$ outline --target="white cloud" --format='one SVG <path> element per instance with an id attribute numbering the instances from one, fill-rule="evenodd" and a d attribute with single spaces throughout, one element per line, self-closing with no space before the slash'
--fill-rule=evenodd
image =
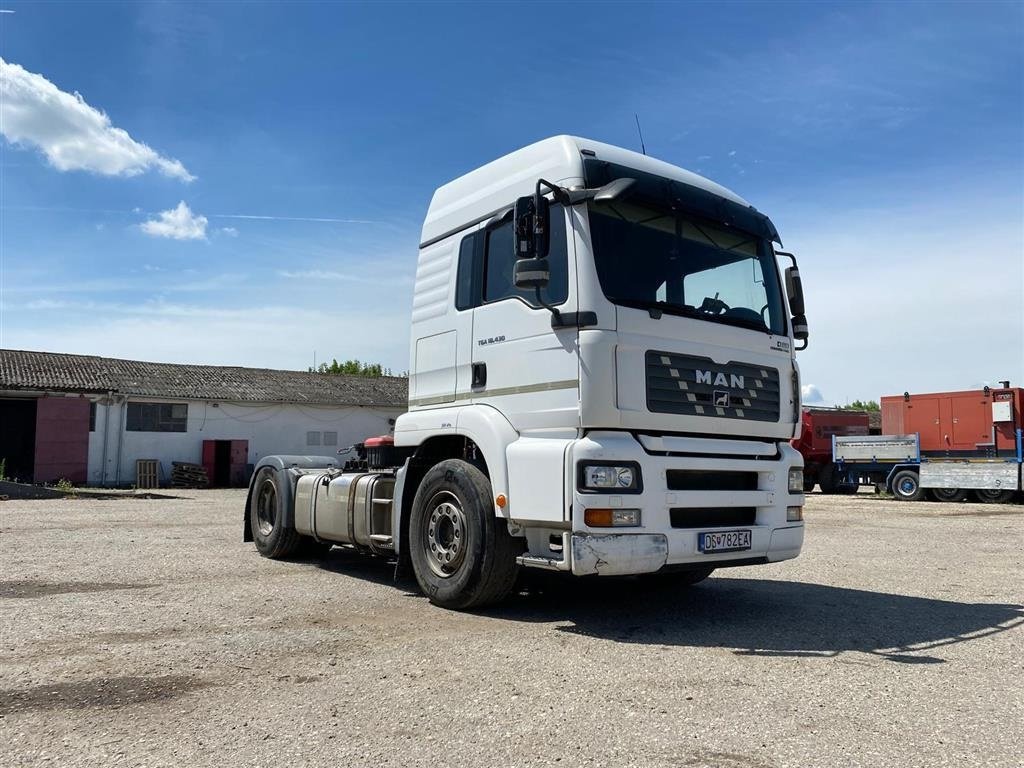
<path id="1" fill-rule="evenodd" d="M 237 237 L 239 233 L 238 229 L 233 227 L 223 227 L 220 231 L 224 234 L 233 237 Z"/>
<path id="2" fill-rule="evenodd" d="M 88 104 L 80 94 L 64 92 L 40 74 L 29 72 L 19 65 L 8 63 L 0 57 L 0 108 L 2 112 L 0 123 L 4 137 L 14 145 L 38 148 L 54 168 L 61 171 L 82 170 L 109 176 L 134 176 L 149 170 L 156 170 L 166 176 L 186 181 L 194 179 L 179 160 L 163 156 L 148 146 L 133 139 L 125 130 L 115 127 L 105 113 Z"/>
<path id="3" fill-rule="evenodd" d="M 812 384 L 806 384 L 801 387 L 801 400 L 805 405 L 821 404 L 825 403 L 824 397 L 817 386 Z"/>
<path id="4" fill-rule="evenodd" d="M 145 233 L 152 236 L 169 238 L 181 240 L 206 239 L 206 232 L 208 220 L 205 216 L 194 214 L 185 202 L 181 200 L 177 207 L 158 214 L 159 218 L 145 221 L 140 226 Z"/>

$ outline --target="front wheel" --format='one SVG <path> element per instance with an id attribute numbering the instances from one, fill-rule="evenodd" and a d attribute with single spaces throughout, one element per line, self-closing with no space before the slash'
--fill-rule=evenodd
<path id="1" fill-rule="evenodd" d="M 920 486 L 918 473 L 911 470 L 902 470 L 893 477 L 892 484 L 892 489 L 894 497 L 898 500 L 903 501 L 916 501 L 921 499 L 923 495 L 923 490 Z"/>
<path id="2" fill-rule="evenodd" d="M 420 587 L 432 603 L 447 608 L 463 610 L 501 601 L 513 589 L 518 572 L 516 557 L 520 550 L 518 541 L 509 534 L 505 522 L 495 516 L 490 481 L 480 469 L 464 461 L 452 459 L 440 462 L 427 472 L 414 498 L 409 530 L 410 552 L 413 569 Z"/>

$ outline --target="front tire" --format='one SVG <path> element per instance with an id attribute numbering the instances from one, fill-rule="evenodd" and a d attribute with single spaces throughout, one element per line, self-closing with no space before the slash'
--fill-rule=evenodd
<path id="1" fill-rule="evenodd" d="M 911 470 L 902 470 L 893 477 L 892 484 L 892 489 L 894 497 L 898 500 L 903 501 L 919 501 L 923 496 L 924 492 L 920 485 L 918 473 Z"/>
<path id="2" fill-rule="evenodd" d="M 515 559 L 521 550 L 520 543 L 509 534 L 505 522 L 495 516 L 491 483 L 479 468 L 461 460 L 450 459 L 440 462 L 427 472 L 414 497 L 409 529 L 410 554 L 415 575 L 420 587 L 432 603 L 449 609 L 464 610 L 498 602 L 507 596 L 514 586 L 519 569 Z"/>
<path id="3" fill-rule="evenodd" d="M 301 546 L 303 537 L 284 522 L 284 495 L 279 485 L 278 473 L 271 467 L 262 467 L 255 480 L 250 517 L 251 531 L 256 548 L 262 556 L 273 559 L 284 559 L 295 555 Z"/>

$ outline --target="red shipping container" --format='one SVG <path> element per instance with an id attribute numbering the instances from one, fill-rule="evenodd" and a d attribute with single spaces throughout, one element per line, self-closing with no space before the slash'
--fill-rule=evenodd
<path id="1" fill-rule="evenodd" d="M 919 434 L 921 452 L 941 453 L 946 452 L 966 453 L 990 451 L 997 448 L 1000 452 L 1015 449 L 1016 431 L 1024 425 L 1024 388 L 991 388 L 983 390 L 886 396 L 881 398 L 882 430 L 884 434 Z"/>

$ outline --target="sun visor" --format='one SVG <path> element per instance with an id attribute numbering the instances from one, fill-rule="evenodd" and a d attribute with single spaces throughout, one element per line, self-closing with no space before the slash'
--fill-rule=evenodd
<path id="1" fill-rule="evenodd" d="M 683 181 L 655 175 L 624 166 L 594 158 L 586 158 L 584 162 L 585 183 L 588 188 L 598 188 L 618 178 L 633 178 L 637 182 L 626 193 L 626 197 L 644 198 L 660 204 L 676 204 L 684 210 L 715 222 L 719 222 L 780 244 L 781 240 L 775 227 L 771 220 L 752 206 L 740 204 L 707 190 Z"/>

